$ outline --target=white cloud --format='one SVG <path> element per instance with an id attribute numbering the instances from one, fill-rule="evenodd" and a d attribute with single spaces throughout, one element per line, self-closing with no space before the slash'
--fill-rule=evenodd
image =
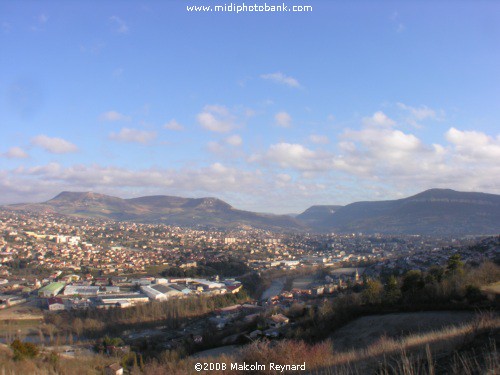
<path id="1" fill-rule="evenodd" d="M 493 160 L 500 161 L 500 136 L 493 138 L 481 132 L 475 131 L 461 131 L 453 127 L 446 132 L 445 136 L 448 141 L 454 145 L 456 153 L 462 157 L 473 159 L 477 158 L 482 159 Z"/>
<path id="2" fill-rule="evenodd" d="M 51 153 L 57 154 L 61 154 L 70 153 L 78 151 L 77 146 L 70 142 L 61 138 L 51 137 L 44 135 L 38 135 L 31 140 L 31 143 L 36 146 L 38 146 Z"/>
<path id="3" fill-rule="evenodd" d="M 111 16 L 110 19 L 110 21 L 114 24 L 116 28 L 115 30 L 117 33 L 124 34 L 128 33 L 129 29 L 125 21 L 120 18 L 121 17 L 115 16 Z"/>
<path id="4" fill-rule="evenodd" d="M 234 134 L 223 139 L 218 142 L 216 141 L 209 141 L 207 144 L 207 149 L 209 152 L 225 159 L 235 160 L 243 155 L 242 149 L 236 149 L 243 144 L 243 140 L 241 136 Z"/>
<path id="5" fill-rule="evenodd" d="M 173 119 L 167 123 L 163 126 L 164 128 L 169 130 L 180 131 L 184 130 L 184 126 L 179 123 L 174 119 Z"/>
<path id="6" fill-rule="evenodd" d="M 301 86 L 297 80 L 298 79 L 292 78 L 294 77 L 287 76 L 280 72 L 275 72 L 277 73 L 264 74 L 260 76 L 262 79 L 267 80 L 273 81 L 273 82 L 286 85 L 290 87 L 298 88 L 301 87 Z"/>
<path id="7" fill-rule="evenodd" d="M 249 161 L 254 162 L 259 162 L 263 164 L 276 164 L 283 168 L 287 168 L 296 169 L 302 171 L 309 171 L 326 170 L 331 165 L 327 155 L 311 150 L 300 144 L 292 144 L 283 142 L 281 143 L 271 145 L 267 151 L 263 154 L 255 154 L 250 157 Z"/>
<path id="8" fill-rule="evenodd" d="M 277 175 L 276 174 L 276 178 L 281 182 L 282 182 L 286 183 L 291 181 L 292 179 L 292 178 L 289 174 L 285 174 L 281 173 Z"/>
<path id="9" fill-rule="evenodd" d="M 409 112 L 416 120 L 422 120 L 429 119 L 427 118 L 433 119 L 437 117 L 436 112 L 436 111 L 426 106 L 422 106 L 418 108 L 409 106 L 402 103 L 397 103 L 398 107 Z"/>
<path id="10" fill-rule="evenodd" d="M 90 190 L 107 194 L 122 196 L 124 192 L 130 196 L 130 190 L 136 192 L 132 196 L 152 194 L 166 194 L 184 196 L 200 195 L 205 196 L 210 195 L 220 197 L 225 194 L 236 193 L 255 194 L 264 192 L 262 186 L 264 182 L 258 171 L 246 171 L 217 162 L 210 165 L 193 169 L 186 168 L 174 169 L 163 169 L 155 168 L 135 170 L 110 166 L 92 165 L 76 165 L 65 167 L 57 163 L 52 163 L 28 168 L 22 167 L 9 171 L 0 169 L 0 194 L 3 202 L 19 202 L 36 199 L 40 201 L 54 196 L 63 190 L 84 191 Z"/>
<path id="11" fill-rule="evenodd" d="M 406 122 L 415 127 L 420 127 L 419 122 L 427 120 L 435 120 L 440 121 L 446 116 L 443 110 L 437 111 L 424 105 L 419 107 L 414 107 L 401 103 L 397 103 L 397 106 L 408 113 L 406 120 Z"/>
<path id="12" fill-rule="evenodd" d="M 445 187 L 468 191 L 472 190 L 481 191 L 500 191 L 496 186 L 500 186 L 500 166 L 497 161 L 500 157 L 500 136 L 494 138 L 483 133 L 475 131 L 462 131 L 452 128 L 447 131 L 445 136 L 449 144 L 442 145 L 436 143 L 428 145 L 414 135 L 397 130 L 385 128 L 375 128 L 369 126 L 357 131 L 349 130 L 342 135 L 343 140 L 339 145 L 339 150 L 343 153 L 334 157 L 335 167 L 359 178 L 364 181 L 371 180 L 385 185 L 394 186 L 401 190 L 414 192 L 434 187 Z"/>
<path id="13" fill-rule="evenodd" d="M 112 110 L 105 112 L 100 115 L 99 118 L 102 121 L 114 122 L 119 121 L 130 121 L 131 119 L 130 117 L 113 110 Z"/>
<path id="14" fill-rule="evenodd" d="M 35 18 L 36 22 L 35 24 L 31 26 L 31 30 L 35 32 L 42 31 L 45 29 L 45 25 L 46 25 L 49 19 L 49 18 L 46 14 L 42 13 Z"/>
<path id="15" fill-rule="evenodd" d="M 433 143 L 427 144 L 414 134 L 393 128 L 394 122 L 381 112 L 363 120 L 361 129 L 348 129 L 342 134 L 335 150 L 329 151 L 316 150 L 300 144 L 280 143 L 271 145 L 267 151 L 252 155 L 247 161 L 257 162 L 269 168 L 277 168 L 277 174 L 283 169 L 290 169 L 301 172 L 301 177 L 315 181 L 319 178 L 332 178 L 341 174 L 363 184 L 370 183 L 374 190 L 387 192 L 388 186 L 400 192 L 413 192 L 434 187 L 444 187 L 469 191 L 474 190 L 479 191 L 500 192 L 500 134 L 495 137 L 476 131 L 463 131 L 452 127 L 444 134 L 448 143 L 442 144 Z M 428 117 L 429 113 L 422 112 L 415 115 L 421 118 Z"/>
<path id="16" fill-rule="evenodd" d="M 123 142 L 132 142 L 145 144 L 155 139 L 156 137 L 156 132 L 152 131 L 148 131 L 128 128 L 123 128 L 117 133 L 111 133 L 108 137 L 112 140 Z"/>
<path id="17" fill-rule="evenodd" d="M 43 14 L 43 13 L 39 15 L 38 18 L 39 23 L 44 24 L 48 21 L 49 17 L 45 14 Z"/>
<path id="18" fill-rule="evenodd" d="M 376 111 L 371 117 L 367 117 L 363 118 L 363 124 L 366 126 L 374 126 L 389 127 L 395 125 L 395 121 L 389 118 L 386 114 L 381 111 Z"/>
<path id="19" fill-rule="evenodd" d="M 197 115 L 197 119 L 199 124 L 204 128 L 211 131 L 216 132 L 223 133 L 228 132 L 232 130 L 236 127 L 234 114 L 233 116 L 225 106 L 212 105 L 208 105 L 204 107 L 202 112 Z"/>
<path id="20" fill-rule="evenodd" d="M 396 11 L 391 14 L 390 19 L 395 27 L 396 32 L 398 33 L 402 33 L 406 28 L 406 27 L 400 20 L 399 13 Z"/>
<path id="21" fill-rule="evenodd" d="M 2 154 L 2 156 L 3 156 L 10 159 L 24 159 L 29 157 L 29 156 L 22 148 L 18 147 L 11 147 L 8 151 Z"/>
<path id="22" fill-rule="evenodd" d="M 311 134 L 309 137 L 309 139 L 312 143 L 319 144 L 327 144 L 329 143 L 329 139 L 327 136 L 315 134 Z"/>
<path id="23" fill-rule="evenodd" d="M 291 124 L 292 119 L 290 115 L 286 112 L 283 111 L 278 113 L 274 116 L 275 120 L 275 124 L 281 127 L 289 127 Z"/>
<path id="24" fill-rule="evenodd" d="M 225 151 L 225 149 L 223 145 L 222 145 L 218 142 L 213 141 L 209 141 L 207 144 L 207 147 L 208 151 L 214 154 L 223 155 Z"/>
<path id="25" fill-rule="evenodd" d="M 243 142 L 241 136 L 237 135 L 232 135 L 228 137 L 225 140 L 226 143 L 232 146 L 240 146 Z"/>
<path id="26" fill-rule="evenodd" d="M 411 152 L 419 149 L 422 145 L 419 139 L 415 136 L 411 134 L 406 134 L 399 130 L 370 128 L 366 128 L 359 131 L 346 131 L 344 137 L 348 139 L 358 141 L 371 150 L 375 150 L 378 152 L 393 155 L 393 152 Z"/>

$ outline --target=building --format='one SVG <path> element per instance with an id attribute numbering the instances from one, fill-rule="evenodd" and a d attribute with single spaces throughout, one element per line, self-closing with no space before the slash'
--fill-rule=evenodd
<path id="1" fill-rule="evenodd" d="M 63 293 L 64 296 L 75 296 L 90 297 L 96 297 L 99 291 L 99 286 L 95 286 L 75 285 L 67 285 Z"/>
<path id="2" fill-rule="evenodd" d="M 177 297 L 185 295 L 184 293 L 167 285 L 161 284 L 154 284 L 156 285 L 145 286 L 141 286 L 141 291 L 147 295 L 151 300 L 161 301 L 165 301 L 173 297 Z"/>
<path id="3" fill-rule="evenodd" d="M 138 294 L 113 295 L 103 295 L 99 296 L 99 302 L 105 307 L 119 306 L 120 307 L 126 307 L 137 304 L 145 303 L 149 301 L 148 295 Z"/>
<path id="4" fill-rule="evenodd" d="M 273 315 L 267 319 L 267 322 L 271 328 L 279 328 L 288 324 L 289 322 L 289 318 L 282 314 L 277 314 Z"/>
<path id="5" fill-rule="evenodd" d="M 48 307 L 49 311 L 58 311 L 65 310 L 65 306 L 62 299 L 58 297 L 50 297 L 52 298 L 48 298 Z"/>
<path id="6" fill-rule="evenodd" d="M 65 284 L 60 282 L 55 282 L 49 284 L 38 290 L 38 296 L 41 297 L 47 298 L 51 297 L 55 297 L 65 286 Z"/>
<path id="7" fill-rule="evenodd" d="M 105 374 L 108 375 L 123 375 L 123 367 L 117 363 L 113 363 L 105 368 Z"/>
<path id="8" fill-rule="evenodd" d="M 187 294 L 191 294 L 193 292 L 191 289 L 184 285 L 178 284 L 169 284 L 168 286 L 187 295 Z"/>

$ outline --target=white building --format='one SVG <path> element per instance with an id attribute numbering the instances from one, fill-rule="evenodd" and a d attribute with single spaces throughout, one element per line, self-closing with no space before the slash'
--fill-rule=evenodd
<path id="1" fill-rule="evenodd" d="M 95 286 L 75 285 L 69 285 L 65 287 L 63 294 L 65 296 L 77 296 L 94 297 L 98 295 L 99 290 L 100 286 Z"/>
<path id="2" fill-rule="evenodd" d="M 141 291 L 145 294 L 152 300 L 161 301 L 165 301 L 173 297 L 183 296 L 185 294 L 180 291 L 163 284 L 154 284 L 156 285 L 145 286 L 141 286 Z"/>

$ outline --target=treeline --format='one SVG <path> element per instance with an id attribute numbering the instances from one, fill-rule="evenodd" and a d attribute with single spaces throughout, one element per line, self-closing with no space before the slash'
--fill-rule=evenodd
<path id="1" fill-rule="evenodd" d="M 71 311 L 45 315 L 45 325 L 56 327 L 59 332 L 71 332 L 78 336 L 93 337 L 101 337 L 107 334 L 118 334 L 127 329 L 137 329 L 160 325 L 175 329 L 179 327 L 190 318 L 200 317 L 216 309 L 247 301 L 249 297 L 243 289 L 240 293 L 211 296 L 199 296 L 180 299 L 174 299 L 164 302 L 151 302 L 127 308 L 93 309 Z"/>
<path id="2" fill-rule="evenodd" d="M 206 262 L 201 264 L 196 267 L 183 268 L 177 267 L 170 267 L 162 271 L 161 274 L 164 277 L 195 277 L 200 276 L 205 277 L 209 277 L 217 275 L 223 277 L 233 277 L 245 274 L 251 271 L 245 263 L 235 260 L 229 260 L 231 261 L 215 262 Z"/>

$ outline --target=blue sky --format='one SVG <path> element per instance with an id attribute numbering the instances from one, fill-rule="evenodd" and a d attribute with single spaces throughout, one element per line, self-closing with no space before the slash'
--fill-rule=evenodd
<path id="1" fill-rule="evenodd" d="M 314 204 L 344 204 L 359 200 L 395 199 L 435 187 L 500 193 L 500 3 L 493 1 L 353 1 L 289 0 L 286 5 L 312 5 L 312 12 L 255 13 L 187 12 L 187 5 L 224 5 L 230 2 L 203 0 L 161 1 L 0 1 L 0 203 L 45 201 L 63 190 L 92 191 L 124 197 L 159 194 L 193 197 L 216 196 L 239 208 L 276 213 L 300 212 Z"/>

